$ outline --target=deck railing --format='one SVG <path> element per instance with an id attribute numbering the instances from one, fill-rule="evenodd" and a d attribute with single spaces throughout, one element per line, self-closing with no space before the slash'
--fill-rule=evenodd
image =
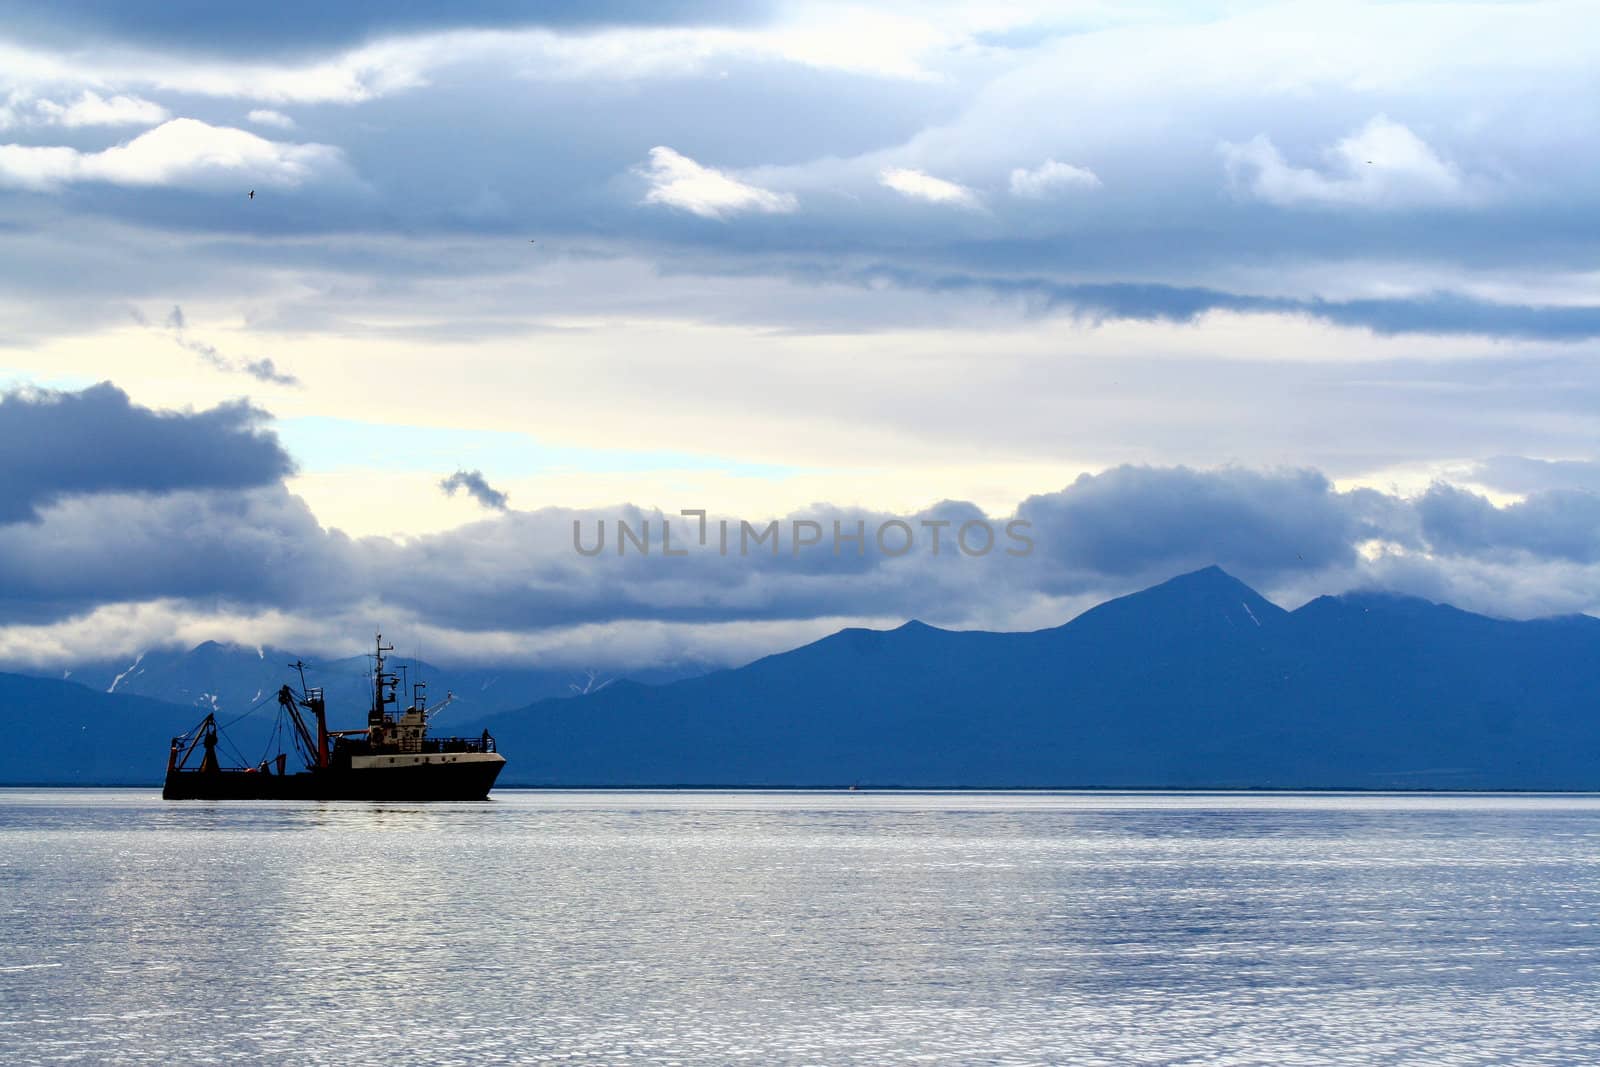
<path id="1" fill-rule="evenodd" d="M 423 740 L 419 751 L 425 753 L 492 753 L 496 751 L 494 738 L 486 733 L 482 736 L 471 738 L 454 737 L 440 738 L 427 738 Z"/>

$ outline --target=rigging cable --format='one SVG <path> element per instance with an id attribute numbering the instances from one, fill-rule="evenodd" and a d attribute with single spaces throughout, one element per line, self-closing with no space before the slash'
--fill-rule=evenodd
<path id="1" fill-rule="evenodd" d="M 277 697 L 277 692 L 273 692 L 263 697 L 255 705 L 245 712 L 231 720 L 226 725 L 219 725 L 219 730 L 231 727 L 257 711 L 267 703 Z"/>
<path id="2" fill-rule="evenodd" d="M 216 729 L 219 743 L 226 744 L 231 756 L 239 761 L 240 766 L 252 766 L 246 760 L 242 753 L 227 736 L 224 731 L 256 712 L 278 694 L 274 693 L 263 698 L 245 712 L 223 724 L 215 723 L 215 717 L 213 712 L 212 719 Z"/>
<path id="3" fill-rule="evenodd" d="M 239 761 L 239 766 L 244 767 L 250 766 L 243 755 L 226 736 L 219 729 L 217 735 L 219 743 L 227 745 L 231 755 Z"/>
<path id="4" fill-rule="evenodd" d="M 274 723 L 273 731 L 269 732 L 261 763 L 266 763 L 274 754 L 275 746 L 278 753 L 282 753 L 282 735 L 285 715 L 281 707 Z"/>

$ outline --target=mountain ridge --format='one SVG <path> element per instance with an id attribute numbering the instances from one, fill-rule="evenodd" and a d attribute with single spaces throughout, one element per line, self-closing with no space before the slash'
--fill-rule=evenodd
<path id="1" fill-rule="evenodd" d="M 364 655 L 331 657 L 305 655 L 270 646 L 208 640 L 188 649 L 150 649 L 130 658 L 76 664 L 57 677 L 101 692 L 130 694 L 229 715 L 240 714 L 275 693 L 286 682 L 295 682 L 294 662 L 304 660 L 310 684 L 324 687 L 331 711 L 363 714 L 370 701 L 370 658 Z M 539 698 L 572 696 L 597 681 L 576 670 L 508 667 L 445 667 L 409 656 L 391 656 L 391 669 L 404 673 L 408 684 L 426 680 L 430 702 L 440 700 L 449 690 L 460 704 L 456 713 L 489 714 L 526 705 Z M 647 680 L 668 681 L 702 672 L 704 666 L 686 664 L 638 672 Z M 43 673 L 18 670 L 17 674 L 46 677 Z M 612 685 L 617 678 L 609 677 L 597 684 Z"/>
<path id="2" fill-rule="evenodd" d="M 585 697 L 559 708 L 546 701 L 484 719 L 508 751 L 530 754 L 507 768 L 506 783 L 564 785 L 821 785 L 1205 788 L 1600 788 L 1600 727 L 1600 621 L 1587 616 L 1526 621 L 1500 620 L 1405 596 L 1320 598 L 1289 612 L 1214 566 L 1099 604 L 1060 626 L 1021 633 L 946 630 L 924 626 L 880 630 L 848 629 L 741 667 L 671 684 Z M 1571 756 L 1578 737 L 1597 754 L 1593 761 Z"/>
<path id="3" fill-rule="evenodd" d="M 130 695 L 100 693 L 67 680 L 0 672 L 0 749 L 0 785 L 128 785 L 160 782 L 170 738 L 193 724 L 193 717 L 181 706 Z"/>
<path id="4" fill-rule="evenodd" d="M 491 728 L 509 760 L 502 784 L 559 786 L 848 786 L 1079 788 L 1597 789 L 1600 781 L 1600 620 L 1586 615 L 1515 621 L 1479 615 L 1414 597 L 1363 591 L 1317 598 L 1288 612 L 1218 568 L 1205 568 L 1101 604 L 1058 626 L 1023 632 L 945 630 L 914 620 L 888 630 L 850 628 L 741 666 L 654 685 L 624 679 L 587 694 L 537 700 L 513 709 L 453 708 L 444 729 L 466 733 Z M 0 760 L 0 781 L 86 782 L 86 772 L 119 782 L 158 779 L 167 737 L 193 724 L 196 706 L 151 702 L 132 692 L 95 693 L 69 682 L 0 674 L 0 693 L 12 737 L 38 733 L 48 744 L 27 744 L 28 766 Z M 210 643 L 193 651 L 260 665 L 282 684 L 281 650 Z M 71 726 L 121 740 L 81 766 Z M 43 681 L 77 690 L 40 690 Z"/>

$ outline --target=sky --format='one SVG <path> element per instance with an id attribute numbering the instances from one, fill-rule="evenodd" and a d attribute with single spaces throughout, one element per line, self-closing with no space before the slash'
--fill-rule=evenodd
<path id="1" fill-rule="evenodd" d="M 1058 624 L 1096 602 L 1214 562 L 1290 607 L 1318 595 L 1375 587 L 1514 618 L 1600 610 L 1600 7 L 1592 3 L 679 3 L 161 5 L 0 3 L 0 508 L 0 665 L 49 667 L 214 639 L 341 653 L 363 649 L 374 629 L 426 642 L 444 660 L 604 667 L 738 663 L 856 624 L 1029 629 Z M 689 509 L 738 523 L 908 524 L 916 548 L 734 554 L 584 556 L 573 542 L 619 520 L 690 535 Z M 1014 522 L 1031 532 L 1029 554 L 932 552 L 930 522 Z"/>

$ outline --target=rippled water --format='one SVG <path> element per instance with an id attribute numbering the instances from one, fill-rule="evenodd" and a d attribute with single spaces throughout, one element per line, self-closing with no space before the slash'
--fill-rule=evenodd
<path id="1" fill-rule="evenodd" d="M 1057 1064 L 1600 1063 L 1600 799 L 1583 797 L 1040 794 L 560 793 L 503 791 L 479 805 L 164 803 L 147 791 L 0 791 L 0 1062 L 171 1063 L 1053 1063 Z"/>

